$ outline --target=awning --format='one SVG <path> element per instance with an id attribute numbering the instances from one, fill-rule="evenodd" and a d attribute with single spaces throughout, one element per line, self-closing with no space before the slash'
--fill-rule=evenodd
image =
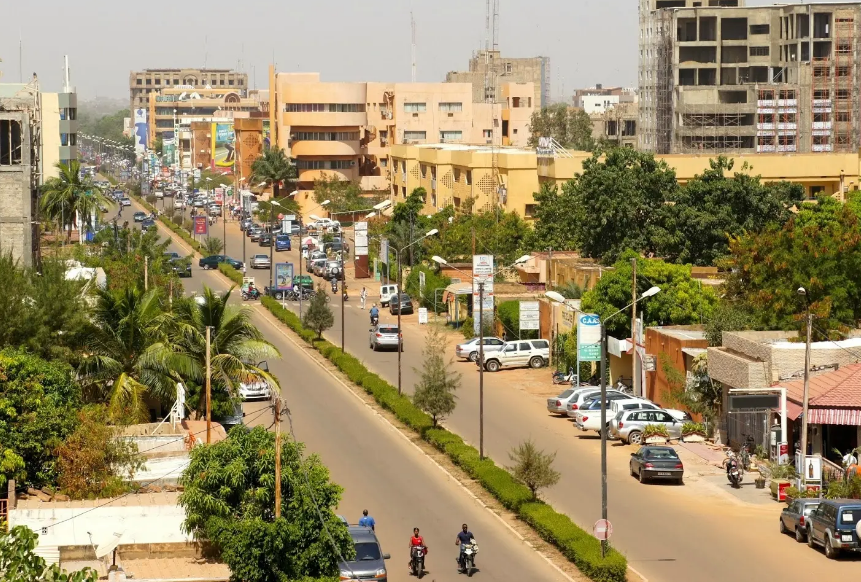
<path id="1" fill-rule="evenodd" d="M 633 345 L 629 339 L 618 339 L 608 335 L 607 340 L 607 349 L 609 354 L 618 357 L 622 357 L 622 355 L 628 353 L 632 349 Z"/>
<path id="2" fill-rule="evenodd" d="M 855 408 L 808 408 L 809 417 L 808 424 L 843 425 L 848 425 L 857 426 L 861 425 L 861 409 Z"/>
<path id="3" fill-rule="evenodd" d="M 471 281 L 466 283 L 453 283 L 446 287 L 441 300 L 445 303 L 449 302 L 451 296 L 468 295 L 472 295 L 472 285 Z"/>
<path id="4" fill-rule="evenodd" d="M 802 406 L 797 404 L 793 401 L 787 400 L 786 404 L 787 408 L 787 412 L 788 420 L 794 420 L 798 419 L 801 415 L 803 410 Z M 776 412 L 780 413 L 779 408 Z"/>

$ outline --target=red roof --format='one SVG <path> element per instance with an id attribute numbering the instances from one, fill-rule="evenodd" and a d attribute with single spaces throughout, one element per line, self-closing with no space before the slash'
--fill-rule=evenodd
<path id="1" fill-rule="evenodd" d="M 849 364 L 834 371 L 811 376 L 809 390 L 809 406 L 826 407 L 861 408 L 861 364 Z M 779 384 L 787 389 L 787 398 L 801 404 L 803 397 L 803 380 L 795 380 L 790 382 Z"/>

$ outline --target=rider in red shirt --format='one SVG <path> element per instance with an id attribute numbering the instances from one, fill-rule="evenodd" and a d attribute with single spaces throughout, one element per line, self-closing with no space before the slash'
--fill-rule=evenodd
<path id="1" fill-rule="evenodd" d="M 412 537 L 410 539 L 410 560 L 408 563 L 408 570 L 411 575 L 412 571 L 412 548 L 415 547 L 422 546 L 425 548 L 425 552 L 427 552 L 427 548 L 424 543 L 423 537 L 419 533 L 419 528 L 414 528 Z"/>

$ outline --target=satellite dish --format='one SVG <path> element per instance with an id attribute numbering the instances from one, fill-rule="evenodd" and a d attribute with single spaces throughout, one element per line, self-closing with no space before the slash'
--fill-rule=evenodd
<path id="1" fill-rule="evenodd" d="M 108 540 L 100 544 L 95 550 L 96 557 L 101 558 L 108 555 L 116 549 L 120 543 L 125 531 L 114 532 Z"/>

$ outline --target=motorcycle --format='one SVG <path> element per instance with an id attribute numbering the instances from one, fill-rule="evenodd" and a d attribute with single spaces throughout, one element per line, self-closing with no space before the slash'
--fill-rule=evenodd
<path id="1" fill-rule="evenodd" d="M 411 549 L 411 560 L 410 564 L 411 570 L 411 574 L 420 579 L 422 578 L 425 572 L 424 565 L 425 555 L 427 550 L 425 546 L 413 546 Z"/>
<path id="2" fill-rule="evenodd" d="M 370 317 L 371 324 L 372 326 L 376 326 L 379 320 L 379 317 L 375 315 L 374 315 Z"/>
<path id="3" fill-rule="evenodd" d="M 260 298 L 260 291 L 255 288 L 250 290 L 245 290 L 241 292 L 241 297 L 244 301 L 251 300 L 256 300 Z"/>
<path id="4" fill-rule="evenodd" d="M 470 544 L 464 544 L 460 558 L 459 565 L 459 572 L 465 572 L 469 578 L 471 577 L 475 569 L 475 556 L 478 552 L 478 548 L 477 543 L 474 542 Z"/>
<path id="5" fill-rule="evenodd" d="M 725 468 L 726 466 L 727 477 L 729 481 L 734 488 L 740 488 L 743 476 L 743 471 L 739 465 L 739 463 L 735 456 L 731 456 L 724 461 Z"/>
<path id="6" fill-rule="evenodd" d="M 575 378 L 574 369 L 570 367 L 567 374 L 562 373 L 564 372 L 558 371 L 554 372 L 552 376 L 553 384 L 562 384 L 573 383 Z"/>
<path id="7" fill-rule="evenodd" d="M 338 288 L 337 280 L 333 279 L 332 282 L 332 292 L 333 294 L 337 294 Z"/>

